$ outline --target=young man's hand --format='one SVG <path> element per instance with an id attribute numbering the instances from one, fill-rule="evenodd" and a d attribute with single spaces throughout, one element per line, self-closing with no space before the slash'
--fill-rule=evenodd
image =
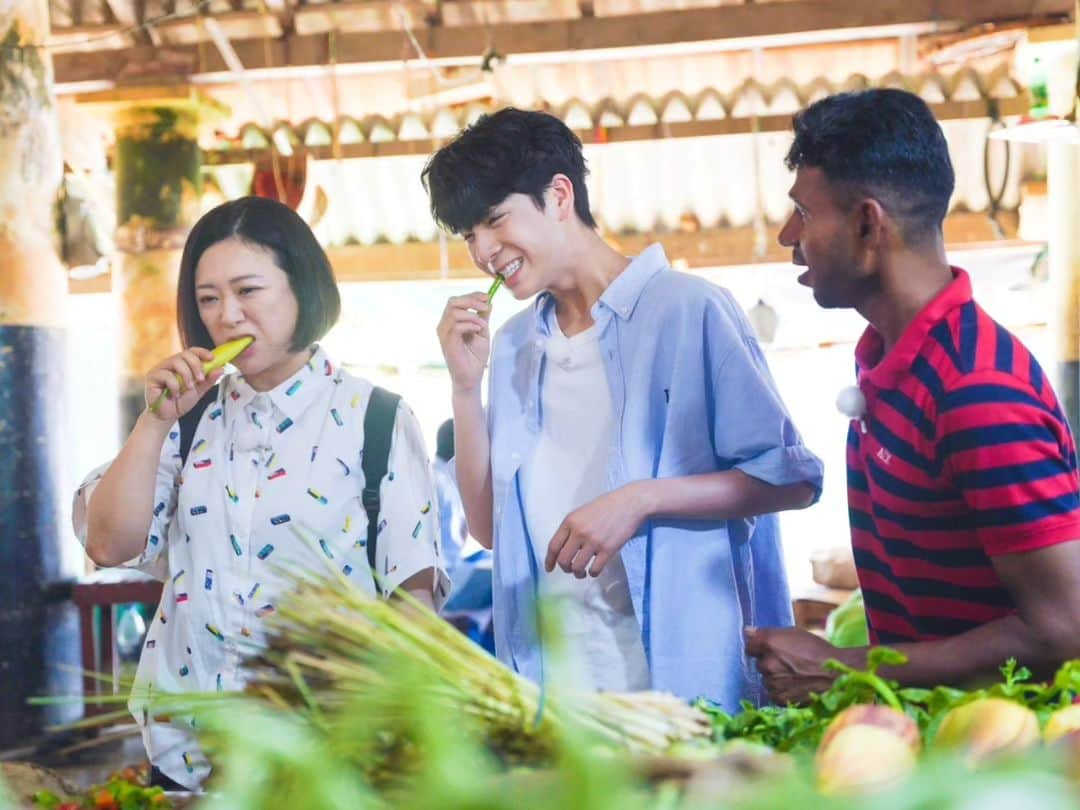
<path id="1" fill-rule="evenodd" d="M 478 392 L 490 354 L 490 338 L 487 317 L 490 312 L 490 303 L 483 292 L 451 297 L 447 303 L 437 328 L 437 333 L 455 391 Z"/>
<path id="2" fill-rule="evenodd" d="M 557 565 L 565 572 L 574 574 L 579 579 L 587 575 L 598 576 L 610 560 L 634 534 L 647 516 L 645 501 L 631 484 L 608 493 L 571 512 L 563 521 L 550 541 L 544 568 L 550 573 Z"/>
<path id="3" fill-rule="evenodd" d="M 760 629 L 747 627 L 745 631 L 746 654 L 757 659 L 757 666 L 772 701 L 781 705 L 804 702 L 812 692 L 821 693 L 828 689 L 836 678 L 836 674 L 822 669 L 824 662 L 831 658 L 843 660 L 850 651 L 837 648 L 810 632 L 797 628 L 782 628 Z"/>

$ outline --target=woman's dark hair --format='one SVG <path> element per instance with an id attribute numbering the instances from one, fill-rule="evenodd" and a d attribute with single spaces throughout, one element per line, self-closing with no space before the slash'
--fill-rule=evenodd
<path id="1" fill-rule="evenodd" d="M 821 169 L 841 198 L 852 201 L 859 195 L 873 196 L 900 222 L 906 240 L 916 244 L 939 233 L 956 182 L 944 133 L 926 103 L 917 95 L 897 89 L 875 89 L 838 94 L 817 101 L 793 117 L 795 137 L 785 161 L 791 171 L 803 166 Z"/>
<path id="2" fill-rule="evenodd" d="M 480 118 L 430 158 L 421 175 L 422 182 L 429 195 L 432 215 L 438 225 L 453 233 L 468 231 L 484 219 L 492 208 L 514 193 L 528 194 L 542 211 L 544 205 L 543 194 L 556 174 L 563 174 L 571 181 L 575 196 L 575 212 L 583 223 L 595 229 L 596 223 L 590 211 L 585 180 L 587 170 L 580 139 L 558 118 L 550 114 L 508 107 Z"/>
<path id="3" fill-rule="evenodd" d="M 184 346 L 214 347 L 213 341 L 200 316 L 195 289 L 197 266 L 203 254 L 215 244 L 236 237 L 249 245 L 263 249 L 270 253 L 276 265 L 285 272 L 298 303 L 298 315 L 291 350 L 300 351 L 323 337 L 336 322 L 340 314 L 340 296 L 328 258 L 309 227 L 300 216 L 287 206 L 271 199 L 250 196 L 224 203 L 209 211 L 195 224 L 186 241 L 181 260 L 178 283 L 177 312 L 179 332 Z"/>

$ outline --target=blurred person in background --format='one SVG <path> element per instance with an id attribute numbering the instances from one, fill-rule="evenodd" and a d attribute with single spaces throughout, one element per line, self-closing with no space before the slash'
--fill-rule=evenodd
<path id="1" fill-rule="evenodd" d="M 436 455 L 433 462 L 434 478 L 438 499 L 443 551 L 448 573 L 455 587 L 443 610 L 444 618 L 494 655 L 494 632 L 492 624 L 492 554 L 469 536 L 464 510 L 453 471 L 454 445 L 453 419 L 448 419 L 441 424 L 437 433 Z"/>

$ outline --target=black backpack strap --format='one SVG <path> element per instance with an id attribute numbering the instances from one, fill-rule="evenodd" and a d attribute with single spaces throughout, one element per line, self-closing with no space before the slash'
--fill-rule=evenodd
<path id="1" fill-rule="evenodd" d="M 376 564 L 376 541 L 381 503 L 380 498 L 380 485 L 388 470 L 388 462 L 397 410 L 401 397 L 379 387 L 374 387 L 365 412 L 362 469 L 364 476 L 364 488 L 362 492 L 362 502 L 367 513 L 368 525 L 366 550 L 369 564 L 373 570 Z"/>
<path id="2" fill-rule="evenodd" d="M 179 419 L 181 467 L 185 466 L 196 430 L 204 412 L 217 399 L 220 383 L 211 387 L 190 410 Z"/>

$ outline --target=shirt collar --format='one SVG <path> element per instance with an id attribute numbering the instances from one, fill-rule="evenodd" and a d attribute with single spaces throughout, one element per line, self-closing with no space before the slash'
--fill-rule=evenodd
<path id="1" fill-rule="evenodd" d="M 291 419 L 297 419 L 312 401 L 329 385 L 333 384 L 338 378 L 337 371 L 322 348 L 316 344 L 315 350 L 307 363 L 293 375 L 273 389 L 266 393 L 273 405 Z M 251 402 L 257 393 L 247 382 L 242 374 L 231 375 L 227 401 L 242 407 Z"/>
<path id="2" fill-rule="evenodd" d="M 654 275 L 670 267 L 662 245 L 656 242 L 648 247 L 639 255 L 633 258 L 628 266 L 609 284 L 593 307 L 592 312 L 594 320 L 599 320 L 600 313 L 605 309 L 625 320 L 630 318 L 645 288 Z M 549 292 L 545 291 L 538 296 L 534 304 L 535 323 L 537 331 L 544 336 L 549 336 L 551 331 L 549 318 L 554 307 L 555 297 Z"/>
<path id="3" fill-rule="evenodd" d="M 930 332 L 950 311 L 963 305 L 972 300 L 972 289 L 969 275 L 964 270 L 952 267 L 953 280 L 927 304 L 905 329 L 900 338 L 888 353 L 883 357 L 883 339 L 877 330 L 869 325 L 856 346 L 855 355 L 860 383 L 867 382 L 880 389 L 893 388 L 901 378 L 909 373 Z"/>

